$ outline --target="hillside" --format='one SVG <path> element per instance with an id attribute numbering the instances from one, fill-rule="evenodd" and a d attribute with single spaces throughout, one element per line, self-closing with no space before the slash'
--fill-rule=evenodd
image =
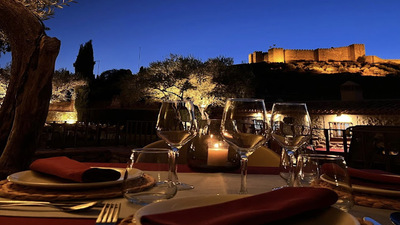
<path id="1" fill-rule="evenodd" d="M 306 72 L 311 72 L 323 74 L 348 73 L 359 74 L 365 76 L 377 76 L 400 75 L 400 65 L 398 64 L 383 63 L 379 64 L 374 64 L 357 62 L 347 61 L 340 62 L 336 61 L 325 62 L 305 61 L 298 61 L 296 62 L 288 63 L 287 65 L 288 69 Z"/>
<path id="2" fill-rule="evenodd" d="M 367 100 L 376 99 L 400 99 L 400 66 L 389 64 L 373 65 L 364 63 L 348 62 L 299 62 L 287 64 L 283 63 L 263 63 L 242 64 L 238 66 L 245 70 L 250 70 L 254 75 L 255 79 L 253 82 L 257 98 L 262 98 L 268 101 L 284 101 L 341 100 L 341 91 L 342 85 L 348 82 L 354 83 L 362 92 L 363 99 Z M 374 71 L 374 75 L 362 75 L 368 72 Z"/>

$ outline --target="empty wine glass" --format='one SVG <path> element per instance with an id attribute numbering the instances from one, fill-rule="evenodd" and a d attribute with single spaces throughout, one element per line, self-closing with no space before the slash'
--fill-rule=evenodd
<path id="1" fill-rule="evenodd" d="M 241 158 L 241 183 L 240 194 L 244 194 L 247 193 L 247 166 L 248 156 L 252 154 L 257 148 L 266 143 L 269 135 L 265 105 L 263 99 L 228 99 L 225 106 L 221 124 L 221 135 L 239 154 Z"/>
<path id="2" fill-rule="evenodd" d="M 343 156 L 322 154 L 299 154 L 298 159 L 298 164 L 296 168 L 296 174 L 294 186 L 305 187 L 314 187 L 327 188 L 335 191 L 338 195 L 338 200 L 333 206 L 346 212 L 350 210 L 354 203 L 352 192 L 352 188 L 349 174 L 348 174 L 346 162 Z"/>
<path id="3" fill-rule="evenodd" d="M 133 149 L 127 164 L 122 185 L 122 193 L 126 199 L 135 204 L 144 205 L 169 199 L 175 196 L 177 192 L 177 188 L 175 180 L 176 178 L 174 168 L 170 165 L 173 161 L 174 155 L 171 149 L 157 148 L 145 148 L 141 149 Z M 154 169 L 140 172 L 139 168 L 150 168 L 150 167 Z"/>
<path id="4" fill-rule="evenodd" d="M 189 100 L 177 100 L 175 101 L 164 101 L 161 105 L 156 126 L 157 135 L 165 141 L 170 146 L 174 153 L 174 159 L 172 165 L 176 172 L 177 170 L 176 160 L 179 156 L 179 151 L 182 147 L 196 136 L 197 132 L 197 124 L 195 119 L 194 108 L 193 103 Z M 192 189 L 194 186 L 179 182 L 177 176 L 176 180 L 178 183 L 178 190 Z"/>
<path id="5" fill-rule="evenodd" d="M 287 179 L 288 186 L 293 186 L 294 172 L 294 167 L 296 164 L 296 153 L 299 148 L 303 145 L 307 143 L 311 137 L 311 120 L 305 103 L 275 103 L 272 108 L 271 121 L 271 135 L 286 152 L 289 158 L 289 175 Z"/>

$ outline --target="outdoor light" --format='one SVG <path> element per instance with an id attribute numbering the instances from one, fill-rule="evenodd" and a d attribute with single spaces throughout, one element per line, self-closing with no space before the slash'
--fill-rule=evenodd
<path id="1" fill-rule="evenodd" d="M 352 122 L 352 120 L 350 115 L 338 113 L 334 119 L 334 122 Z"/>

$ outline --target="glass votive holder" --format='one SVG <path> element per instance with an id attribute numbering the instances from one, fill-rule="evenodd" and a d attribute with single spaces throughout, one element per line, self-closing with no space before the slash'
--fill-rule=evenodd
<path id="1" fill-rule="evenodd" d="M 286 151 L 282 148 L 281 152 L 281 156 L 279 168 L 279 175 L 286 181 L 288 180 L 289 176 L 291 163 L 290 158 Z M 297 150 L 297 154 L 311 154 L 315 153 L 315 149 L 314 145 L 310 144 L 304 144 L 298 149 Z M 295 167 L 297 165 L 297 161 L 295 162 L 293 162 Z"/>
<path id="2" fill-rule="evenodd" d="M 220 129 L 221 119 L 211 119 L 204 121 L 204 125 L 199 128 L 199 133 L 193 140 L 188 152 L 187 158 L 188 164 L 192 169 L 197 170 L 204 172 L 217 172 L 233 170 L 239 168 L 240 164 L 240 158 L 237 154 L 235 150 L 230 147 L 228 143 L 224 141 L 220 133 Z"/>
<path id="3" fill-rule="evenodd" d="M 308 186 L 326 188 L 330 189 L 336 192 L 338 196 L 338 201 L 333 206 L 346 212 L 350 210 L 354 203 L 352 192 L 352 188 L 349 175 L 347 171 L 347 166 L 343 156 L 322 154 L 300 154 L 298 157 L 294 186 L 298 186 L 303 187 Z"/>
<path id="4" fill-rule="evenodd" d="M 174 159 L 174 155 L 170 149 L 154 148 L 144 148 L 140 149 L 133 149 L 127 165 L 122 188 L 123 196 L 129 201 L 136 204 L 143 205 L 164 200 L 169 199 L 175 196 L 177 192 L 176 174 L 172 163 Z M 137 176 L 138 169 L 142 172 Z"/>

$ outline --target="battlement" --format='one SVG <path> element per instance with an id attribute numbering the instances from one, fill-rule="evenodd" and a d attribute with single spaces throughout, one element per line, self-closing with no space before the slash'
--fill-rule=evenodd
<path id="1" fill-rule="evenodd" d="M 313 49 L 287 49 L 285 50 L 298 51 L 316 51 Z"/>
<path id="2" fill-rule="evenodd" d="M 352 44 L 352 45 L 341 47 L 322 48 L 314 49 L 294 49 L 272 48 L 269 49 L 268 52 L 263 52 L 259 51 L 249 54 L 249 63 L 264 62 L 262 61 L 275 63 L 278 62 L 285 63 L 293 61 L 309 60 L 312 61 L 356 61 L 360 57 L 365 57 L 365 48 L 364 44 Z"/>

